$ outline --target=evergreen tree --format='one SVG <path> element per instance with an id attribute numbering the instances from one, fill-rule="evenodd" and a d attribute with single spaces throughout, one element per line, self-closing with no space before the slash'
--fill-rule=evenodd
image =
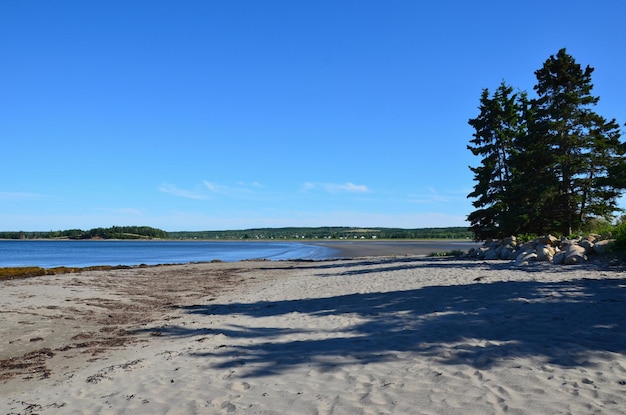
<path id="1" fill-rule="evenodd" d="M 468 147 L 474 155 L 483 157 L 481 167 L 470 167 L 477 183 L 468 197 L 477 199 L 472 204 L 478 209 L 467 216 L 476 239 L 533 233 L 540 234 L 553 233 L 568 235 L 583 228 L 586 222 L 604 218 L 609 220 L 618 209 L 616 201 L 626 187 L 626 144 L 621 142 L 619 126 L 614 119 L 608 121 L 592 110 L 600 98 L 592 96 L 591 75 L 594 69 L 588 66 L 584 69 L 563 49 L 544 63 L 543 67 L 535 72 L 537 83 L 534 87 L 537 97 L 529 102 L 525 93 L 513 94 L 512 88 L 502 83 L 491 98 L 485 89 L 481 95 L 480 116 L 468 121 L 476 131 Z"/>
<path id="2" fill-rule="evenodd" d="M 580 229 L 584 221 L 595 216 L 608 217 L 616 210 L 616 198 L 621 194 L 617 183 L 609 174 L 624 163 L 619 128 L 615 120 L 608 121 L 591 110 L 600 99 L 590 94 L 592 89 L 591 76 L 594 69 L 588 66 L 584 69 L 562 48 L 556 56 L 551 56 L 536 73 L 537 83 L 534 87 L 538 97 L 531 103 L 533 110 L 533 121 L 529 126 L 529 133 L 524 144 L 526 162 L 517 174 L 521 181 L 532 174 L 542 182 L 539 186 L 529 186 L 528 191 L 535 191 L 541 200 L 536 200 L 537 209 L 532 218 L 536 227 L 535 232 L 554 232 L 566 235 Z"/>
<path id="3" fill-rule="evenodd" d="M 476 199 L 472 205 L 478 209 L 468 216 L 468 220 L 477 239 L 482 239 L 501 236 L 513 232 L 516 226 L 515 221 L 511 216 L 511 198 L 510 185 L 512 177 L 509 160 L 514 150 L 514 139 L 525 132 L 522 117 L 526 99 L 526 93 L 513 93 L 513 88 L 502 82 L 491 97 L 488 89 L 483 90 L 480 101 L 480 113 L 478 117 L 469 120 L 469 124 L 474 128 L 475 132 L 468 148 L 474 155 L 483 157 L 479 167 L 469 167 L 473 173 L 476 183 L 474 191 L 467 196 Z"/>

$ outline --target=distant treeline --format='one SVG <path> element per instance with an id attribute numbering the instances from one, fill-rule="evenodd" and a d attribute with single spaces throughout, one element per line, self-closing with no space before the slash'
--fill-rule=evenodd
<path id="1" fill-rule="evenodd" d="M 21 231 L 13 232 L 0 232 L 0 239 L 74 239 L 78 240 L 83 239 L 168 239 L 168 233 L 162 230 L 146 226 L 115 226 L 108 228 L 96 228 L 85 231 L 78 229 L 74 229 L 58 231 L 40 232 L 25 232 Z"/>
<path id="2" fill-rule="evenodd" d="M 219 239 L 224 240 L 283 239 L 287 240 L 300 239 L 471 239 L 473 235 L 469 228 L 463 227 L 429 228 L 408 229 L 398 228 L 367 228 L 345 227 L 318 227 L 314 228 L 302 227 L 274 228 L 263 228 L 240 230 L 212 231 L 189 231 L 167 232 L 160 229 L 144 226 L 115 226 L 108 228 L 96 228 L 88 230 L 73 229 L 60 231 L 38 232 L 0 232 L 0 239 L 140 239 L 214 240 Z"/>
<path id="3" fill-rule="evenodd" d="M 394 228 L 366 228 L 344 227 L 319 227 L 311 228 L 290 227 L 286 228 L 263 228 L 240 230 L 216 231 L 200 231 L 168 232 L 170 239 L 233 239 L 237 240 L 242 239 L 471 239 L 473 235 L 469 228 L 465 227 L 425 228 L 412 229 Z"/>

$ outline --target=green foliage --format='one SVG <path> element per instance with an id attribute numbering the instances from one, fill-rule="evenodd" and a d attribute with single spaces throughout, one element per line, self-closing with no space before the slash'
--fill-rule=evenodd
<path id="1" fill-rule="evenodd" d="M 85 231 L 78 229 L 73 229 L 60 231 L 40 232 L 0 232 L 0 239 L 95 239 L 167 239 L 168 235 L 166 231 L 146 226 L 116 226 L 108 228 L 96 228 Z"/>
<path id="2" fill-rule="evenodd" d="M 260 228 L 240 230 L 210 231 L 189 231 L 167 232 L 158 229 L 145 226 L 119 227 L 115 226 L 110 228 L 96 228 L 86 231 L 76 229 L 61 231 L 39 232 L 0 232 L 0 239 L 48 239 L 52 238 L 59 239 L 158 239 L 243 240 L 260 240 L 282 239 L 286 240 L 317 239 L 471 239 L 473 235 L 470 229 L 463 227 L 425 228 L 410 229 L 396 228 L 367 228 L 345 227 L 314 227 Z"/>
<path id="3" fill-rule="evenodd" d="M 524 113 L 526 94 L 513 94 L 513 88 L 502 82 L 491 98 L 488 89 L 484 89 L 480 101 L 480 115 L 476 118 L 469 120 L 469 124 L 474 128 L 475 132 L 468 148 L 474 155 L 483 157 L 481 166 L 470 168 L 474 174 L 474 178 L 477 183 L 472 193 L 467 196 L 476 199 L 472 205 L 478 209 L 468 216 L 468 220 L 475 235 L 476 239 L 485 239 L 513 233 L 515 229 L 515 221 L 511 216 L 511 209 L 514 204 L 510 190 L 513 172 L 511 171 L 510 160 L 515 154 L 515 139 L 525 131 Z"/>
<path id="4" fill-rule="evenodd" d="M 250 239 L 254 240 L 281 239 L 287 240 L 310 239 L 468 239 L 472 238 L 472 232 L 465 227 L 431 228 L 410 229 L 392 228 L 365 228 L 343 227 L 324 227 L 308 228 L 288 227 L 286 228 L 261 228 L 241 230 L 211 231 L 168 232 L 169 237 L 173 239 L 203 239 L 207 240 L 216 239 L 229 240 Z"/>
<path id="5" fill-rule="evenodd" d="M 626 248 L 626 222 L 622 222 L 614 227 L 611 232 L 613 237 L 615 238 L 616 246 L 619 248 Z"/>
<path id="6" fill-rule="evenodd" d="M 159 229 L 153 228 L 146 226 L 131 226 L 119 227 L 115 226 L 110 228 L 97 228 L 89 230 L 82 235 L 81 239 L 91 239 L 95 238 L 110 239 L 164 239 L 168 237 L 167 233 Z"/>
<path id="7" fill-rule="evenodd" d="M 609 221 L 601 217 L 596 218 L 592 218 L 584 223 L 580 230 L 582 234 L 598 234 L 600 235 L 610 233 L 613 231 L 614 227 Z"/>
<path id="8" fill-rule="evenodd" d="M 532 241 L 538 238 L 538 235 L 536 234 L 527 233 L 523 234 L 520 234 L 516 235 L 516 239 L 520 242 L 524 243 Z"/>
<path id="9" fill-rule="evenodd" d="M 476 184 L 473 192 L 468 195 L 477 209 L 468 216 L 476 239 L 497 238 L 514 234 L 554 234 L 567 235 L 597 226 L 597 221 L 610 219 L 618 209 L 617 200 L 626 186 L 625 172 L 626 168 L 626 144 L 620 142 L 621 133 L 615 120 L 608 121 L 592 110 L 600 98 L 591 95 L 593 67 L 583 68 L 563 49 L 544 63 L 543 67 L 535 72 L 538 83 L 533 87 L 538 97 L 529 101 L 523 92 L 517 96 L 503 82 L 491 98 L 485 89 L 481 96 L 480 115 L 468 121 L 476 131 L 468 147 L 474 155 L 483 157 L 480 167 L 469 167 L 474 172 Z"/>

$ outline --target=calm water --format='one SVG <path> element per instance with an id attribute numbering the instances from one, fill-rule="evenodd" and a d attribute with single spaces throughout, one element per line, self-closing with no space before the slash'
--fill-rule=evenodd
<path id="1" fill-rule="evenodd" d="M 273 260 L 302 259 L 324 259 L 332 257 L 334 250 L 323 247 L 293 242 L 242 242 L 172 241 L 39 241 L 0 241 L 0 267 L 37 266 L 47 268 L 61 266 L 81 267 L 99 265 L 134 265 L 145 264 L 149 265 L 197 262 L 206 262 L 217 259 L 229 262 L 257 258 Z"/>

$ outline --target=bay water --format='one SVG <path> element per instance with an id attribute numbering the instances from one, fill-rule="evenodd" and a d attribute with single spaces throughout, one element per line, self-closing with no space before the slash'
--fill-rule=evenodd
<path id="1" fill-rule="evenodd" d="M 295 242 L 209 241 L 164 241 L 74 240 L 0 240 L 0 267 L 11 267 L 34 266 L 49 268 L 62 266 L 73 267 L 82 267 L 102 265 L 139 265 L 176 264 L 194 262 L 208 262 L 214 260 L 229 262 L 251 259 L 284 260 L 295 259 L 304 259 L 317 260 L 331 258 L 337 252 L 331 248 Z"/>

